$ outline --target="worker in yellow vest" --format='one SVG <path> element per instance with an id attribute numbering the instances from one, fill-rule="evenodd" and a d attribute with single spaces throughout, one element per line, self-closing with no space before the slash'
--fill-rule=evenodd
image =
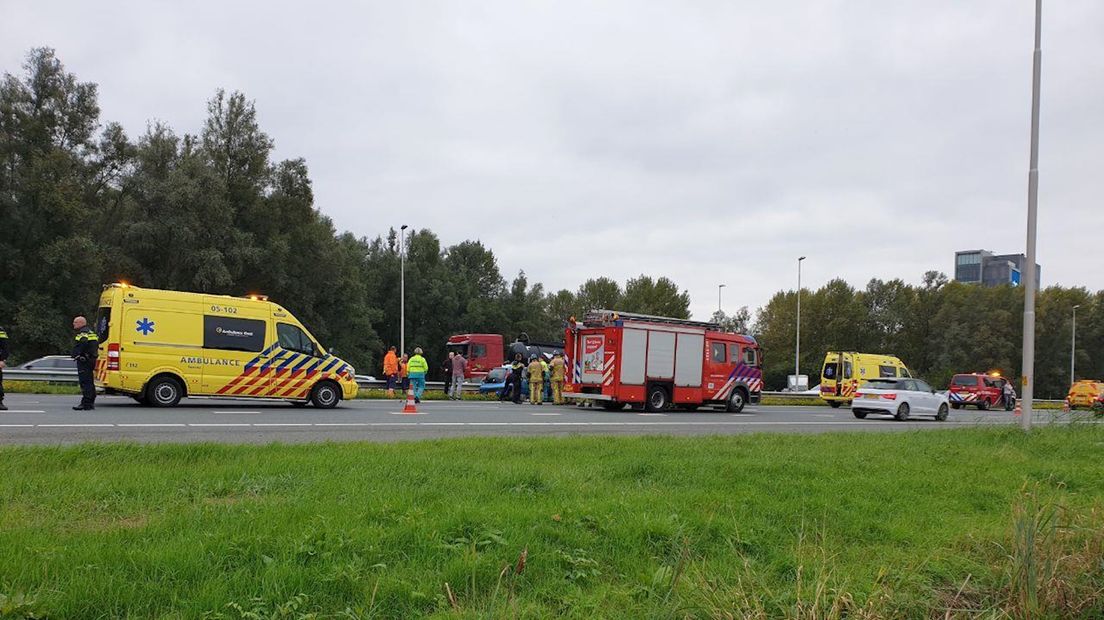
<path id="1" fill-rule="evenodd" d="M 537 356 L 533 355 L 530 359 L 528 367 L 530 400 L 530 404 L 539 405 L 543 404 L 542 400 L 543 392 L 543 378 L 544 368 Z"/>

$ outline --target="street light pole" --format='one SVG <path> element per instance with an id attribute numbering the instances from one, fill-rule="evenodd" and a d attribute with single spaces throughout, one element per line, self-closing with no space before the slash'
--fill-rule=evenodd
<path id="1" fill-rule="evenodd" d="M 1070 383 L 1071 387 L 1075 381 L 1075 354 L 1076 332 L 1076 311 L 1080 306 L 1079 304 L 1073 306 L 1071 342 L 1071 360 Z"/>
<path id="2" fill-rule="evenodd" d="M 724 287 L 726 287 L 726 284 L 718 284 L 718 314 L 722 313 L 722 305 L 721 292 Z"/>
<path id="3" fill-rule="evenodd" d="M 1041 68 L 1041 16 L 1042 0 L 1036 0 L 1033 63 L 1031 127 L 1027 225 L 1027 248 L 1025 279 L 1025 296 L 1023 329 L 1022 384 L 1023 388 L 1022 401 L 1022 426 L 1025 431 L 1031 430 L 1034 380 L 1035 309 L 1037 208 L 1038 188 L 1038 158 Z"/>
<path id="4" fill-rule="evenodd" d="M 400 286 L 400 355 L 406 354 L 405 343 L 405 269 L 406 235 L 405 231 L 409 226 L 405 224 L 401 226 L 400 235 L 400 261 L 401 265 Z"/>
<path id="5" fill-rule="evenodd" d="M 794 390 L 796 391 L 799 386 L 800 342 L 801 310 L 801 272 L 802 262 L 807 258 L 804 256 L 800 256 L 797 262 L 798 271 L 797 288 L 797 307 L 796 324 L 795 355 Z"/>

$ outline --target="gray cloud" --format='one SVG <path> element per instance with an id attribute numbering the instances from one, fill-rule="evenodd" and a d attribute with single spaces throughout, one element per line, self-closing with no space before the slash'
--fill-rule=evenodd
<path id="1" fill-rule="evenodd" d="M 341 228 L 372 237 L 401 222 L 432 228 L 448 243 L 478 237 L 494 249 L 508 277 L 520 269 L 551 288 L 572 287 L 591 276 L 668 275 L 690 290 L 698 317 L 713 311 L 717 283 L 726 282 L 725 306 L 761 305 L 775 290 L 794 287 L 796 256 L 806 254 L 805 283 L 814 287 L 837 275 L 860 287 L 872 277 L 918 280 L 925 269 L 951 270 L 954 249 L 982 247 L 1001 252 L 1023 251 L 1033 6 L 1003 1 L 869 2 L 392 2 L 353 7 L 340 3 L 39 3 L 10 4 L 0 25 L 0 62 L 15 72 L 29 47 L 49 44 L 82 79 L 99 82 L 104 120 L 118 120 L 135 136 L 155 117 L 182 131 L 199 130 L 206 100 L 218 87 L 241 90 L 256 100 L 262 125 L 275 139 L 278 157 L 306 157 L 314 179 L 317 204 Z M 1104 157 L 1104 5 L 1092 0 L 1070 0 L 1045 7 L 1039 250 L 1045 282 L 1104 289 L 1104 269 L 1084 267 L 1084 257 L 1104 229 L 1104 178 L 1097 170 Z"/>

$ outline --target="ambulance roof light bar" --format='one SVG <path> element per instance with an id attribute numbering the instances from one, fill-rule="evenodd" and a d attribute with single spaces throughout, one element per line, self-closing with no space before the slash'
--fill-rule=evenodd
<path id="1" fill-rule="evenodd" d="M 717 331 L 722 329 L 720 325 L 716 323 L 673 318 L 603 309 L 589 311 L 584 318 L 584 324 L 605 325 L 612 324 L 621 320 L 639 321 L 646 322 L 699 327 Z"/>

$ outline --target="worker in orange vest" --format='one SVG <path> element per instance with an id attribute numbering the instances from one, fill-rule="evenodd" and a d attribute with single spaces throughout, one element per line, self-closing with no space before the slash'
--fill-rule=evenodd
<path id="1" fill-rule="evenodd" d="M 398 379 L 399 368 L 398 359 L 395 346 L 391 346 L 383 359 L 383 374 L 387 383 L 387 395 L 389 398 L 394 397 L 394 392 Z"/>

